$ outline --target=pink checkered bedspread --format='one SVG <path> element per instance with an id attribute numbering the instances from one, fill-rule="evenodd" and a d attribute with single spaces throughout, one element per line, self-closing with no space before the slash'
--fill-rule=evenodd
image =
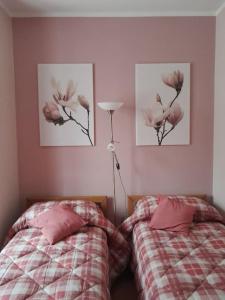
<path id="1" fill-rule="evenodd" d="M 121 229 L 124 235 L 128 238 L 131 233 L 132 252 L 132 267 L 134 271 L 138 288 L 140 299 L 153 300 L 159 299 L 168 300 L 172 299 L 181 300 L 187 299 L 198 300 L 210 300 L 225 299 L 225 229 L 223 216 L 214 208 L 205 204 L 204 202 L 194 198 L 187 200 L 187 204 L 197 206 L 196 213 L 194 217 L 195 222 L 189 234 L 187 235 L 160 230 L 153 230 L 149 228 L 150 219 L 158 204 L 154 197 L 148 197 L 138 202 L 135 212 L 122 224 Z"/>
<path id="2" fill-rule="evenodd" d="M 4 300 L 13 299 L 17 300 L 24 299 L 50 300 L 57 299 L 64 299 L 68 300 L 73 299 L 80 300 L 109 299 L 109 281 L 113 279 L 125 268 L 129 255 L 130 251 L 128 243 L 116 229 L 112 223 L 105 218 L 99 208 L 93 202 L 79 201 L 74 202 L 68 201 L 62 202 L 73 206 L 74 211 L 83 218 L 88 221 L 88 226 L 81 228 L 80 232 L 72 235 L 54 245 L 50 245 L 42 235 L 40 229 L 28 227 L 26 222 L 57 203 L 51 202 L 40 204 L 36 204 L 24 213 L 12 227 L 8 236 L 7 243 L 0 254 L 0 299 Z"/>

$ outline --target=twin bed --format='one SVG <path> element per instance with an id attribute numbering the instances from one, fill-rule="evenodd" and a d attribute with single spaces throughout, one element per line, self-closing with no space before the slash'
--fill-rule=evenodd
<path id="1" fill-rule="evenodd" d="M 104 216 L 106 205 L 106 197 L 68 197 L 64 198 L 60 197 L 43 199 L 29 199 L 28 202 L 29 209 L 17 220 L 10 230 L 7 243 L 0 254 L 0 299 L 4 300 L 41 299 L 45 300 L 62 299 L 91 300 L 96 299 L 103 300 L 110 299 L 109 287 L 111 282 L 126 266 L 129 255 L 129 247 L 127 242 L 111 223 Z M 59 200 L 61 205 L 66 205 L 72 208 L 74 212 L 80 215 L 86 223 L 79 231 L 52 245 L 51 246 L 47 240 L 43 235 L 40 229 L 29 225 L 34 218 L 42 213 L 44 213 L 59 204 Z"/>
<path id="2" fill-rule="evenodd" d="M 182 300 L 186 299 L 205 300 L 210 300 L 225 299 L 225 225 L 223 216 L 213 207 L 207 203 L 205 195 L 198 195 L 188 197 L 182 196 L 178 198 L 188 205 L 193 206 L 196 210 L 194 216 L 194 222 L 188 234 L 178 233 L 165 230 L 156 230 L 150 228 L 150 222 L 159 204 L 156 196 L 130 196 L 128 200 L 128 208 L 130 217 L 121 225 L 120 229 L 124 236 L 131 239 L 132 251 L 132 269 L 134 273 L 138 290 L 139 298 L 147 300 L 166 299 Z"/>
<path id="3" fill-rule="evenodd" d="M 110 298 L 109 288 L 111 283 L 124 269 L 128 264 L 131 249 L 132 255 L 131 264 L 135 276 L 140 299 L 174 299 L 178 300 L 189 299 L 225 299 L 225 229 L 223 216 L 213 207 L 206 202 L 203 195 L 179 197 L 178 199 L 195 208 L 194 222 L 188 234 L 173 232 L 166 230 L 157 230 L 150 228 L 151 219 L 160 204 L 156 196 L 129 196 L 128 201 L 129 217 L 122 223 L 118 230 L 104 216 L 106 208 L 106 197 L 99 196 L 34 199 L 29 199 L 27 203 L 28 208 L 11 228 L 5 245 L 0 254 L 0 299 L 50 299 L 105 300 Z M 85 226 L 81 227 L 79 231 L 52 245 L 46 239 L 39 228 L 30 226 L 32 220 L 39 215 L 60 204 L 68 206 L 85 221 Z"/>

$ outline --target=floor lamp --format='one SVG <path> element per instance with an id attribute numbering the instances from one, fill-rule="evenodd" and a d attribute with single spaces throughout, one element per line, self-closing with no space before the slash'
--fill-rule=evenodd
<path id="1" fill-rule="evenodd" d="M 122 102 L 99 102 L 98 105 L 100 108 L 108 112 L 108 113 L 110 117 L 111 138 L 111 140 L 106 149 L 112 153 L 112 160 L 113 180 L 113 193 L 114 213 L 114 218 L 116 224 L 116 191 L 115 172 L 115 166 L 119 172 L 120 168 L 120 166 L 115 150 L 116 150 L 114 137 L 113 128 L 113 113 L 120 108 L 123 104 Z"/>

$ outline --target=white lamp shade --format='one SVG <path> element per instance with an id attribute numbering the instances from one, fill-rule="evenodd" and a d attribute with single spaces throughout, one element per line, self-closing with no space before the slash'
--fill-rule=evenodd
<path id="1" fill-rule="evenodd" d="M 107 111 L 114 111 L 119 109 L 123 104 L 123 102 L 99 102 L 97 103 L 100 108 Z"/>

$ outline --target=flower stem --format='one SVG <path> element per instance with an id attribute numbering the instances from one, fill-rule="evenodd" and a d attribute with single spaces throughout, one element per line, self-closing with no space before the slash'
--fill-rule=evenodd
<path id="1" fill-rule="evenodd" d="M 161 145 L 159 134 L 159 129 L 156 129 L 157 137 L 158 141 L 158 145 Z"/>
<path id="2" fill-rule="evenodd" d="M 175 127 L 176 126 L 172 126 L 170 130 L 163 136 L 163 140 Z"/>
<path id="3" fill-rule="evenodd" d="M 172 107 L 173 104 L 175 100 L 176 100 L 180 93 L 180 91 L 177 91 L 177 93 L 175 97 L 172 101 L 169 107 Z"/>
<path id="4" fill-rule="evenodd" d="M 164 136 L 164 135 L 166 131 L 165 129 L 166 121 L 165 121 L 163 125 L 163 129 L 161 133 L 161 138 L 159 146 L 160 144 L 161 146 Z"/>
<path id="5" fill-rule="evenodd" d="M 89 117 L 90 113 L 88 109 L 87 111 L 88 119 L 88 123 L 87 134 L 90 142 L 93 147 L 92 139 L 91 141 L 89 130 L 90 130 L 90 124 Z"/>
<path id="6" fill-rule="evenodd" d="M 78 125 L 84 130 L 86 131 L 87 129 L 80 123 L 74 118 L 73 117 L 70 112 L 70 114 L 67 113 L 65 106 L 63 106 L 63 110 L 69 119 L 73 121 Z"/>
<path id="7" fill-rule="evenodd" d="M 77 125 L 81 127 L 81 131 L 86 135 L 87 135 L 90 142 L 93 147 L 93 145 L 92 140 L 91 140 L 89 132 L 89 111 L 87 111 L 88 115 L 88 128 L 86 128 L 71 115 L 71 111 L 69 115 L 67 111 L 66 112 L 66 107 L 64 106 L 62 106 L 63 110 L 69 119 L 65 121 L 67 121 L 70 120 L 75 122 Z"/>
<path id="8" fill-rule="evenodd" d="M 162 146 L 161 145 L 164 139 L 175 127 L 176 126 L 172 126 L 170 130 L 168 131 L 166 131 L 166 124 L 167 120 L 166 119 L 163 125 L 163 128 L 161 134 L 161 139 L 159 139 L 159 136 L 157 131 L 158 145 Z M 169 107 L 172 107 L 173 104 L 175 100 L 176 100 L 180 93 L 180 91 L 176 91 L 177 93 L 175 97 L 172 101 Z"/>

